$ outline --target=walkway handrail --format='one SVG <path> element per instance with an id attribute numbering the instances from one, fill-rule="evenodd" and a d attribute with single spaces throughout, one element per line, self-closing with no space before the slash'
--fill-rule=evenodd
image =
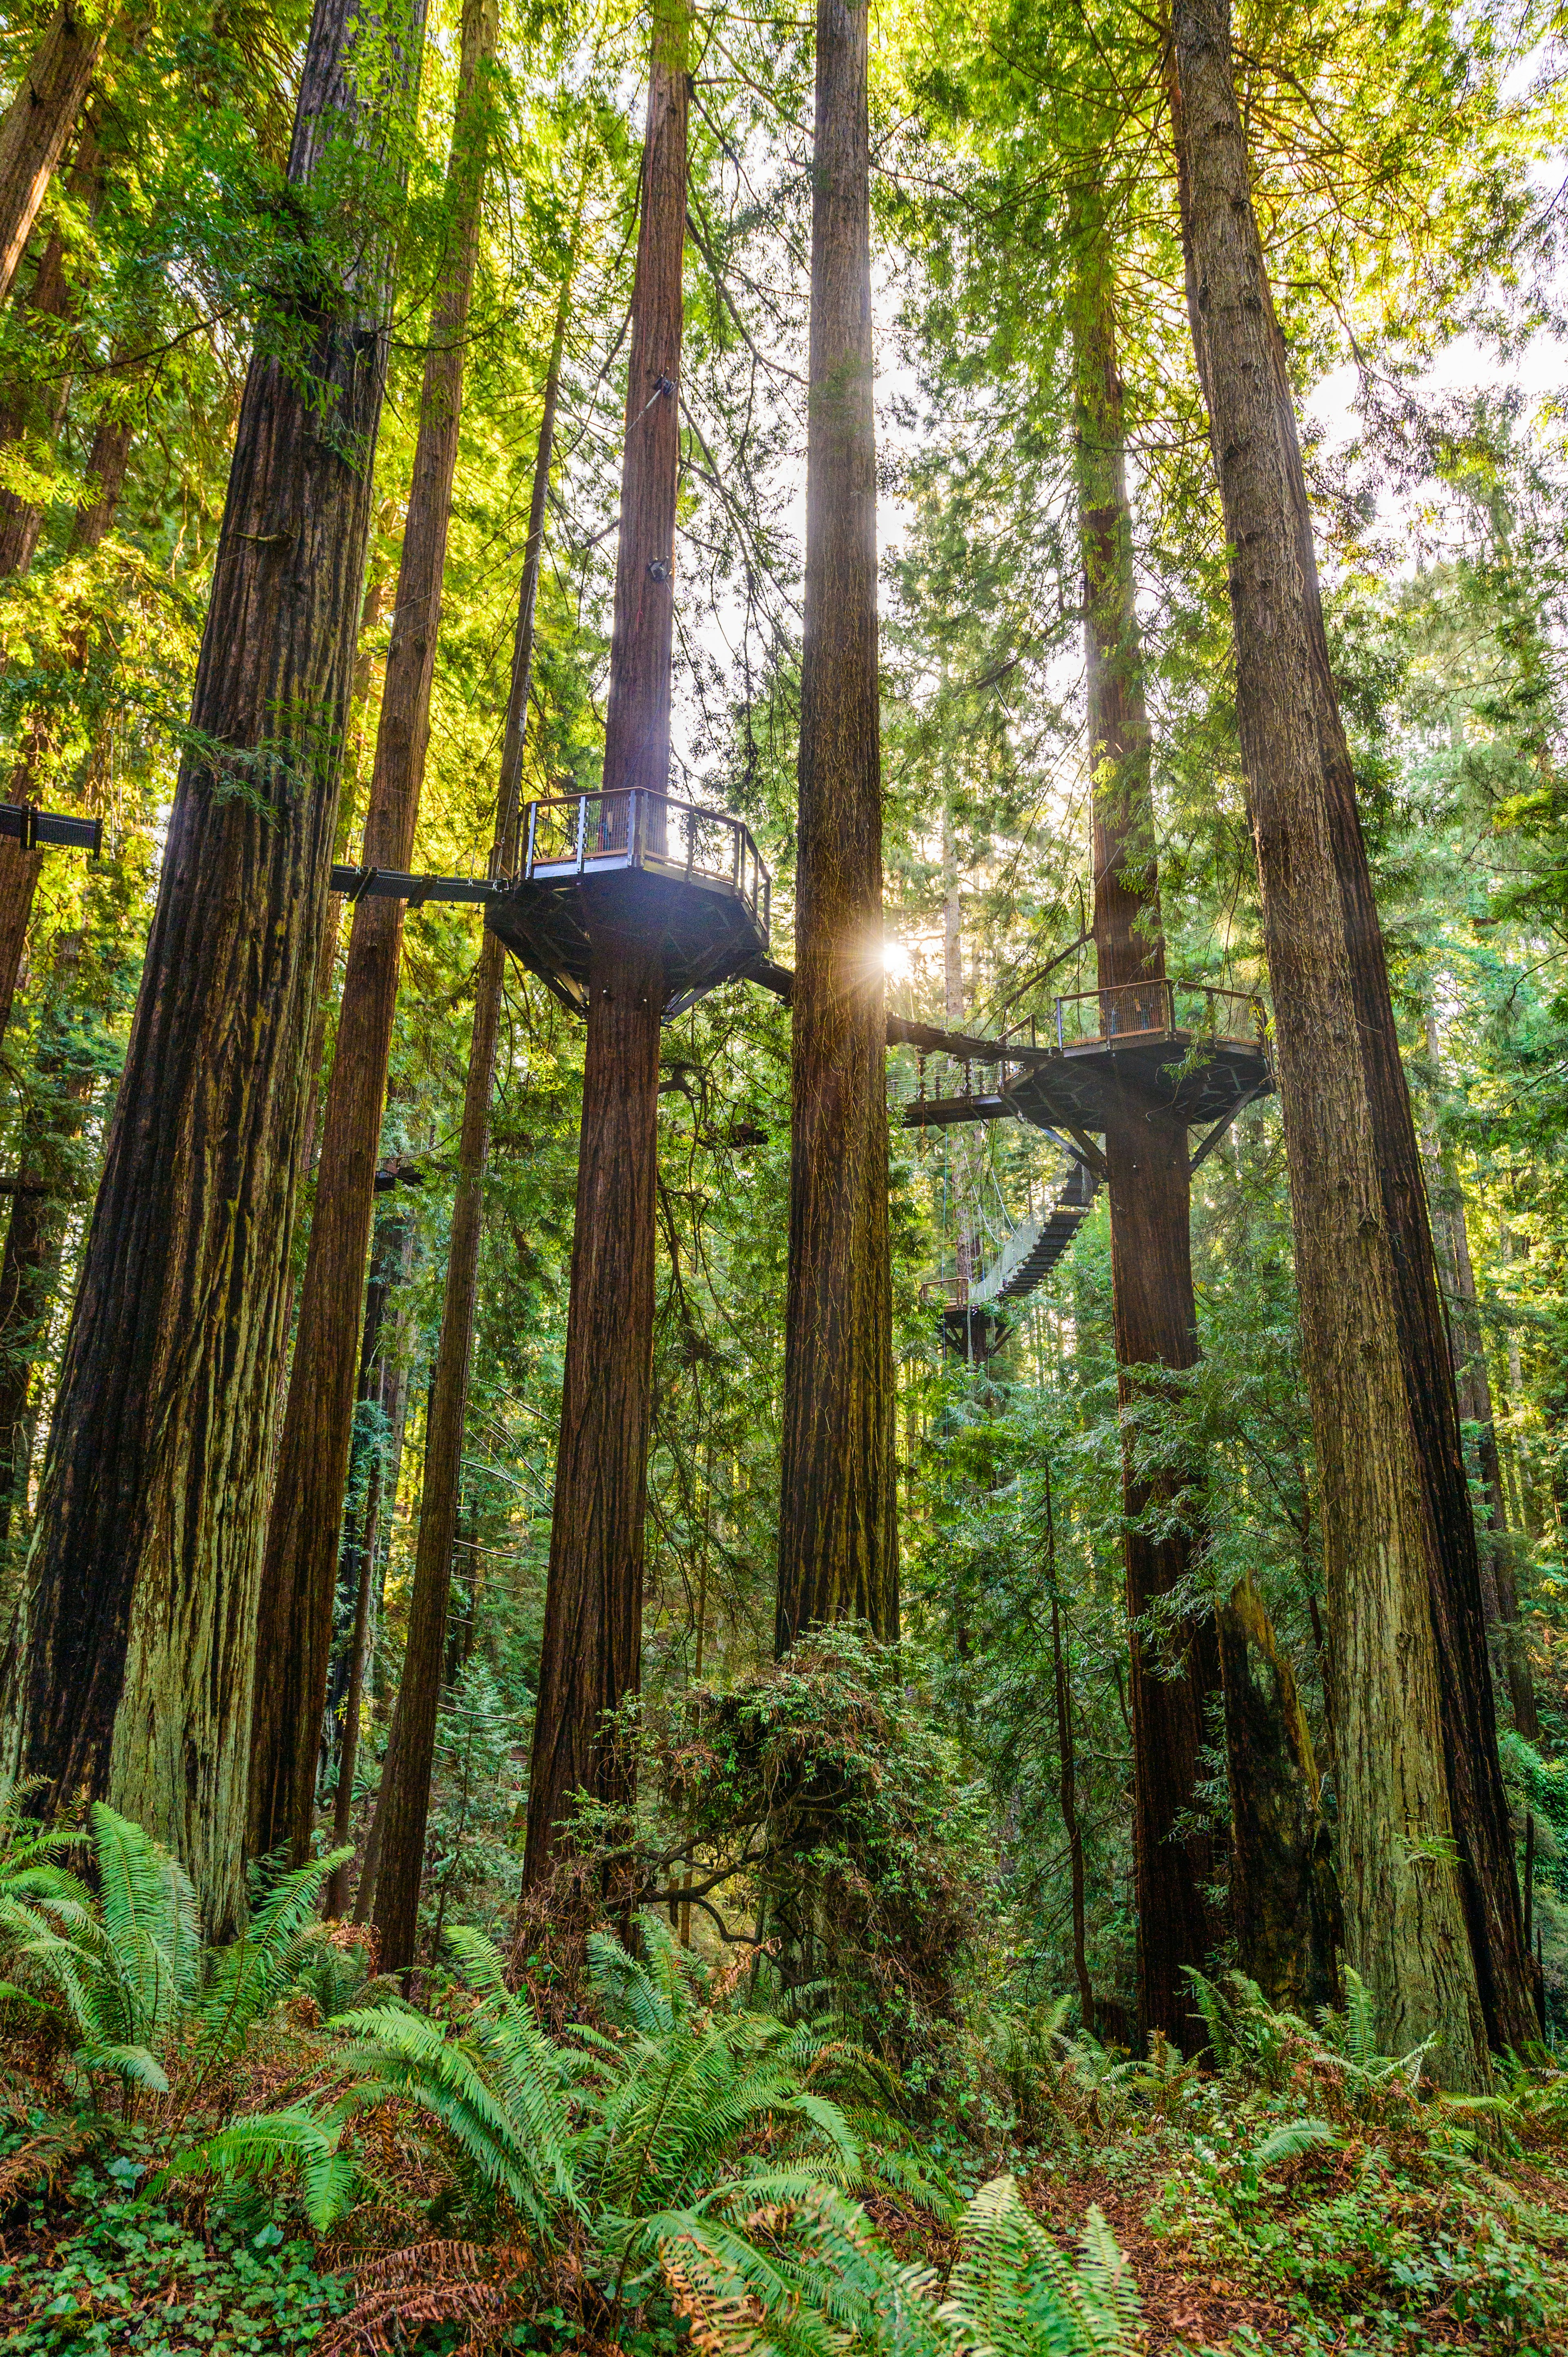
<path id="1" fill-rule="evenodd" d="M 1053 1008 L 1058 1049 L 1174 1031 L 1199 1032 L 1210 1038 L 1266 1045 L 1268 1018 L 1259 993 L 1159 977 L 1077 993 L 1057 998 Z"/>
<path id="2" fill-rule="evenodd" d="M 729 889 L 759 921 L 765 933 L 769 930 L 771 878 L 746 823 L 729 813 L 646 790 L 623 789 L 539 800 L 526 805 L 523 862 L 519 880 L 589 873 L 598 865 L 635 867 Z"/>

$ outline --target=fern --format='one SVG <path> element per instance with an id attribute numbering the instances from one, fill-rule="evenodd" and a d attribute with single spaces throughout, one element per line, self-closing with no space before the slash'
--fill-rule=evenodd
<path id="1" fill-rule="evenodd" d="M 283 1996 L 305 1953 L 323 1883 L 343 1854 L 313 1862 L 279 1883 L 239 1940 L 212 1953 L 203 1952 L 193 1886 L 177 1860 L 145 1830 L 100 1802 L 90 1812 L 90 1832 L 98 1887 L 97 1898 L 53 1862 L 64 1842 L 59 1836 L 20 1837 L 12 1821 L 0 1878 L 0 1935 L 22 1980 L 16 1993 L 38 2004 L 42 1993 L 63 2012 L 74 2040 L 76 2071 L 88 2080 L 100 2075 L 120 2079 L 129 2103 L 138 2095 L 165 2096 L 176 2058 L 190 2065 L 190 2093 L 217 2068 L 236 2060 L 260 2020 Z"/>
<path id="2" fill-rule="evenodd" d="M 252 1915 L 242 1934 L 211 1957 L 207 1983 L 194 2002 L 188 2002 L 188 2032 L 194 2043 L 199 2079 L 238 2057 L 258 2021 L 275 2007 L 298 1977 L 300 1968 L 319 1933 L 317 1921 L 322 1891 L 332 1872 L 353 1855 L 349 1847 L 310 1861 L 278 1882 Z"/>
<path id="3" fill-rule="evenodd" d="M 1141 2309 L 1133 2272 L 1097 2208 L 1090 2211 L 1076 2266 L 1062 2254 L 1024 2206 L 1013 2178 L 1003 2175 L 980 2190 L 961 2222 L 961 2255 L 939 2317 L 967 2357 L 1121 2357 L 1133 2345 Z"/>
<path id="4" fill-rule="evenodd" d="M 222 2179 L 274 2184 L 298 2181 L 305 2215 L 315 2231 L 325 2233 L 352 2208 L 360 2183 L 354 2152 L 345 2145 L 343 2112 L 319 2112 L 302 2105 L 242 2117 L 173 2163 L 161 2184 L 198 2161 Z"/>
<path id="5" fill-rule="evenodd" d="M 886 2357 L 1129 2357 L 1136 2343 L 1140 2307 L 1132 2270 L 1097 2210 L 1089 2213 L 1076 2262 L 1063 2255 L 1026 2210 L 1012 2178 L 999 2178 L 980 2191 L 960 2220 L 960 2255 L 940 2306 L 930 2269 L 899 2261 L 884 2246 L 862 2207 L 842 2192 L 797 2176 L 749 2177 L 720 2190 L 686 2215 L 660 2221 L 664 2283 L 703 2357 L 843 2357 L 851 2348 Z"/>

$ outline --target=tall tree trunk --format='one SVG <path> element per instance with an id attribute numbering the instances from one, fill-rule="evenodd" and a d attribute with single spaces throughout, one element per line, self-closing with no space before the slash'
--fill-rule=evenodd
<path id="1" fill-rule="evenodd" d="M 23 1609 L 12 1630 L 5 1668 L 6 1766 L 41 1781 L 40 1806 L 59 1810 L 85 1792 L 107 1797 L 184 1858 L 213 1929 L 239 1914 L 263 1494 L 303 1107 L 302 1077 L 337 807 L 337 759 L 350 683 L 384 371 L 390 237 L 371 219 L 348 274 L 333 266 L 333 306 L 274 323 L 249 368 L 193 701 L 191 743 L 182 761 L 142 982 L 69 1340 Z M 398 156 L 413 44 L 387 48 L 385 23 L 360 19 L 356 0 L 318 0 L 305 63 L 288 170 L 302 191 L 342 141 Z M 362 22 L 381 70 L 363 76 L 354 52 Z"/>
<path id="2" fill-rule="evenodd" d="M 1515 1727 L 1530 1741 L 1539 1740 L 1540 1724 L 1528 1649 L 1519 1617 L 1513 1534 L 1509 1531 L 1463 1190 L 1451 1150 L 1444 1146 L 1434 1118 L 1426 1136 L 1425 1154 L 1434 1244 L 1446 1303 L 1460 1418 L 1476 1432 L 1476 1468 L 1487 1509 L 1487 1526 L 1479 1536 L 1483 1606 L 1495 1636 L 1499 1669 L 1507 1684 Z M 1428 1056 L 1435 1066 L 1438 1050 L 1436 1028 L 1429 1010 L 1427 1021 Z"/>
<path id="3" fill-rule="evenodd" d="M 962 963 L 962 909 L 951 794 L 945 796 L 942 815 L 943 945 L 944 1012 L 950 1029 L 961 1032 L 967 1026 L 967 1008 Z M 969 1284 L 973 1273 L 973 1239 L 971 1230 L 972 1212 L 959 1168 L 954 1168 L 956 1243 L 955 1265 L 961 1301 L 967 1308 Z"/>
<path id="4" fill-rule="evenodd" d="M 392 1421 L 404 1377 L 397 1349 L 397 1324 L 388 1330 L 387 1317 L 394 1294 L 406 1285 L 413 1265 L 413 1225 L 401 1207 L 378 1222 L 376 1249 L 367 1295 L 358 1399 L 369 1430 L 357 1428 L 349 1490 L 363 1473 L 363 1499 L 344 1546 L 338 1587 L 349 1598 L 351 1621 L 338 1699 L 342 1712 L 334 1804 L 333 1847 L 344 1846 L 349 1832 L 362 1713 L 365 1671 L 380 1534 L 381 1512 L 392 1440 Z M 341 1916 L 348 1900 L 351 1867 L 346 1863 L 334 1870 L 324 1897 L 324 1912 L 329 1920 Z"/>
<path id="5" fill-rule="evenodd" d="M 19 266 L 27 240 L 57 167 L 84 107 L 112 18 L 106 5 L 91 23 L 67 5 L 57 12 L 0 125 L 0 302 L 6 296 Z"/>
<path id="6" fill-rule="evenodd" d="M 403 902 L 366 897 L 354 909 L 286 1406 L 267 1536 L 256 1640 L 256 1692 L 251 1758 L 250 1845 L 253 1856 L 283 1848 L 295 1864 L 308 1854 L 331 1641 L 340 1523 L 352 1429 L 359 1308 L 370 1241 L 375 1174 L 401 959 Z M 411 861 L 427 745 L 443 576 L 460 422 L 467 334 L 485 175 L 499 0 L 465 0 L 459 81 L 446 189 L 451 232 L 446 271 L 435 302 L 362 855 L 363 865 L 406 871 Z"/>
<path id="7" fill-rule="evenodd" d="M 1233 83 L 1226 0 L 1175 0 L 1174 66 L 1190 306 L 1230 549 L 1239 726 L 1258 852 L 1292 1191 L 1304 1358 L 1317 1452 L 1334 1671 L 1341 1869 L 1348 1953 L 1373 1992 L 1385 2037 L 1407 2046 L 1432 2036 L 1435 2075 L 1456 2088 L 1487 2083 L 1487 2043 L 1520 2045 L 1530 2034 L 1528 1972 L 1487 1660 L 1476 1542 L 1414 1132 L 1348 758 L 1327 653 L 1291 392 L 1251 202 L 1246 141 Z"/>
<path id="8" fill-rule="evenodd" d="M 1072 309 L 1093 838 L 1094 931 L 1105 1028 L 1157 1019 L 1162 992 L 1136 987 L 1163 981 L 1165 970 L 1150 782 L 1150 742 L 1136 615 L 1121 378 L 1117 365 L 1113 287 L 1101 225 L 1085 223 Z M 1186 1973 L 1205 1965 L 1219 1929 L 1207 1894 L 1218 1873 L 1213 1836 L 1194 1825 L 1208 1706 L 1219 1698 L 1219 1663 L 1213 1621 L 1207 1617 L 1159 1640 L 1150 1636 L 1147 1619 L 1189 1576 L 1195 1533 L 1185 1520 L 1170 1521 L 1159 1537 L 1142 1527 L 1173 1486 L 1135 1473 L 1136 1441 L 1130 1428 L 1123 1448 L 1124 1564 L 1131 1663 L 1140 2028 L 1188 2048 L 1202 2032 Z M 1185 1126 L 1155 1118 L 1130 1096 L 1108 1108 L 1104 1135 L 1111 1209 L 1113 1308 L 1120 1402 L 1124 1421 L 1148 1409 L 1150 1367 L 1184 1371 L 1197 1361 L 1197 1340 L 1190 1253 L 1188 1157 Z"/>
<path id="9" fill-rule="evenodd" d="M 71 555 L 98 546 L 113 525 L 127 471 L 133 428 L 123 404 L 118 402 L 100 417 L 88 463 L 90 496 L 78 507 L 69 546 Z M 6 839 L 0 846 L 0 1039 L 7 1028 L 25 953 L 33 902 L 46 853 Z M 37 715 L 27 729 L 6 792 L 13 802 L 32 802 L 39 793 L 39 773 L 48 757 L 53 733 L 48 711 Z M 79 675 L 86 669 L 90 650 L 90 627 L 84 619 L 67 636 L 64 651 L 67 671 Z"/>
<path id="10" fill-rule="evenodd" d="M 792 996 L 792 1131 L 776 1650 L 782 1654 L 803 1628 L 841 1619 L 864 1620 L 879 1639 L 897 1637 L 898 1586 L 886 1092 L 877 630 L 876 505 L 870 266 L 867 8 L 864 0 L 817 0 L 804 625 L 800 738 L 796 974 Z"/>
<path id="11" fill-rule="evenodd" d="M 439 1696 L 439 1670 L 456 1533 L 482 1226 L 483 1194 L 505 957 L 499 938 L 487 930 L 480 948 L 442 1321 L 427 1426 L 418 1548 L 400 1702 L 408 1740 L 389 1752 L 378 1819 L 381 1830 L 374 1915 L 386 1969 L 403 1969 L 413 1960 Z M 514 860 L 530 692 L 538 586 L 570 295 L 588 178 L 585 162 L 574 230 L 558 300 L 534 468 L 500 770 L 492 870 L 508 873 Z"/>
<path id="12" fill-rule="evenodd" d="M 37 373 L 9 387 L 0 415 L 0 449 L 27 436 L 52 447 L 65 413 L 71 378 L 63 354 L 80 307 L 73 256 L 62 230 L 57 226 L 46 242 L 29 288 L 16 298 L 37 335 L 35 349 Z M 43 522 L 43 509 L 16 491 L 0 490 L 0 579 L 27 573 Z M 103 187 L 104 159 L 95 127 L 85 122 L 67 183 L 69 195 L 91 222 L 96 213 Z"/>
<path id="13" fill-rule="evenodd" d="M 592 941 L 571 1290 L 542 1647 L 532 1741 L 523 1887 L 531 1890 L 570 1841 L 564 1820 L 575 1791 L 617 1804 L 629 1796 L 618 1757 L 601 1724 L 639 1685 L 653 1323 L 660 1025 L 666 992 L 660 943 L 604 925 Z M 678 479 L 683 249 L 687 200 L 689 0 L 655 0 L 632 327 L 604 776 L 605 789 L 666 794 L 669 783 L 673 546 Z"/>
<path id="14" fill-rule="evenodd" d="M 1158 1538 L 1135 1526 L 1170 1493 L 1170 1484 L 1138 1478 L 1132 1435 L 1123 1454 L 1124 1557 L 1130 1635 L 1141 2024 L 1186 2044 L 1201 2032 L 1187 1974 L 1204 1965 L 1223 1928 L 1203 1896 L 1219 1870 L 1213 1838 L 1195 1829 L 1203 1749 L 1222 1706 L 1232 1828 L 1227 1879 L 1240 1964 L 1276 2003 L 1324 2002 L 1331 1996 L 1332 1951 L 1319 1935 L 1319 1913 L 1280 1904 L 1282 1888 L 1315 1893 L 1321 1879 L 1316 1765 L 1305 1774 L 1297 1753 L 1305 1727 L 1260 1595 L 1248 1582 L 1219 1612 L 1219 1628 L 1206 1616 L 1182 1638 L 1179 1663 L 1148 1657 L 1144 1618 L 1188 1578 L 1199 1534 L 1192 1522 L 1171 1523 Z M 1079 209 L 1080 246 L 1073 312 L 1090 742 L 1093 783 L 1094 930 L 1106 1028 L 1164 1019 L 1160 984 L 1165 966 L 1125 457 L 1124 401 L 1116 348 L 1116 295 L 1104 221 L 1087 205 Z M 1190 1190 L 1186 1126 L 1157 1121 L 1130 1099 L 1113 1110 L 1105 1135 L 1112 1211 L 1112 1281 L 1122 1412 L 1148 1404 L 1147 1366 L 1187 1369 L 1199 1356 L 1190 1250 Z"/>
<path id="15" fill-rule="evenodd" d="M 0 839 L 0 1041 L 7 1029 L 25 951 L 34 897 L 46 853 L 9 838 Z M 40 383 L 14 388 L 0 414 L 0 449 L 28 434 L 53 444 L 65 411 L 70 379 L 62 365 Z M 58 228 L 47 242 L 24 304 L 30 318 L 40 322 L 70 323 L 79 306 L 66 239 Z M 25 574 L 30 565 L 43 521 L 43 509 L 19 493 L 0 490 L 0 579 Z M 90 123 L 83 127 L 69 182 L 70 197 L 92 218 L 102 192 L 103 157 L 95 130 Z"/>
<path id="16" fill-rule="evenodd" d="M 1078 1816 L 1069 1662 L 1062 1628 L 1050 1477 L 1047 1468 L 1046 1480 L 1047 1573 L 1050 1596 L 1055 1695 L 1058 1747 L 1058 1797 L 1069 1849 L 1075 1973 L 1079 1986 L 1081 2028 L 1093 2036 L 1097 2016 L 1087 1959 L 1084 1852 L 1081 1824 Z"/>

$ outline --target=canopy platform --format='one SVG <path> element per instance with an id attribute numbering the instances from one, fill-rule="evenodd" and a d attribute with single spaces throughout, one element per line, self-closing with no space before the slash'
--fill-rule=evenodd
<path id="1" fill-rule="evenodd" d="M 1108 1113 L 1132 1101 L 1136 1109 L 1208 1132 L 1199 1159 L 1245 1104 L 1272 1092 L 1274 1083 L 1262 1004 L 1254 994 L 1162 979 L 1057 998 L 1044 1046 L 1036 1036 L 986 1039 L 889 1019 L 889 1043 L 913 1045 L 922 1055 L 920 1092 L 903 1111 L 906 1127 L 936 1126 L 1015 1115 L 1052 1134 L 1064 1130 L 1080 1147 L 1084 1135 L 1103 1134 Z M 924 1092 L 924 1059 L 936 1052 L 964 1071 L 963 1090 L 932 1096 Z M 973 1066 L 990 1067 L 986 1082 L 974 1087 Z"/>
<path id="2" fill-rule="evenodd" d="M 725 813 L 646 791 L 628 790 L 532 802 L 525 810 L 522 861 L 518 877 L 494 889 L 486 910 L 486 924 L 574 1013 L 585 1013 L 590 947 L 596 931 L 659 942 L 669 993 L 664 1015 L 674 1017 L 720 984 L 768 962 L 771 880 L 745 823 Z"/>

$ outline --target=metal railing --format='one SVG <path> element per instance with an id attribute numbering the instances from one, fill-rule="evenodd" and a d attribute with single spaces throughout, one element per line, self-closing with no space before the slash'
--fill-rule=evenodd
<path id="1" fill-rule="evenodd" d="M 1059 997 L 1055 1002 L 1056 1045 L 1060 1049 L 1173 1032 L 1262 1047 L 1266 1045 L 1266 1016 L 1262 999 L 1255 993 L 1161 979 L 1136 982 Z"/>
<path id="2" fill-rule="evenodd" d="M 771 879 L 746 824 L 731 815 L 643 790 L 628 789 L 531 802 L 524 811 L 523 856 L 520 880 L 553 880 L 603 867 L 632 867 L 732 891 L 759 922 L 765 935 L 769 928 Z"/>

